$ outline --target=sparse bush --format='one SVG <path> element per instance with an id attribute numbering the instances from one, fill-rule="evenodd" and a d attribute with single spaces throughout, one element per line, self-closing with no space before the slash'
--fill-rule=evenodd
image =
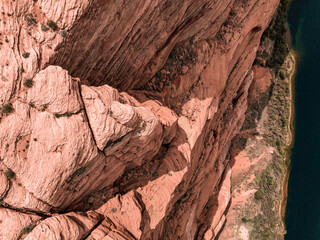
<path id="1" fill-rule="evenodd" d="M 5 174 L 8 180 L 12 179 L 13 177 L 14 179 L 15 173 L 10 169 L 8 169 Z"/>
<path id="2" fill-rule="evenodd" d="M 286 23 L 287 15 L 287 11 L 289 4 L 290 1 L 286 0 L 281 0 L 278 9 L 276 16 L 271 23 L 269 28 L 265 31 L 262 37 L 262 42 L 266 37 L 274 41 L 274 49 L 273 54 L 267 61 L 266 65 L 270 68 L 277 68 L 282 65 L 286 58 L 289 52 L 287 45 L 286 32 L 287 32 Z"/>
<path id="3" fill-rule="evenodd" d="M 46 105 L 43 105 L 41 111 L 43 112 L 47 109 L 48 105 L 44 104 Z"/>
<path id="4" fill-rule="evenodd" d="M 50 21 L 47 21 L 47 25 L 54 31 L 56 31 L 58 28 L 57 24 L 53 21 L 52 20 L 48 20 Z"/>
<path id="5" fill-rule="evenodd" d="M 22 55 L 22 57 L 27 58 L 31 55 L 30 54 L 29 52 L 24 52 Z"/>
<path id="6" fill-rule="evenodd" d="M 37 21 L 34 17 L 33 14 L 29 13 L 31 14 L 26 14 L 25 17 L 24 17 L 28 25 L 29 26 L 33 25 L 37 25 Z"/>
<path id="7" fill-rule="evenodd" d="M 61 32 L 61 36 L 63 37 L 67 37 L 65 36 L 67 35 L 65 30 L 62 30 Z"/>
<path id="8" fill-rule="evenodd" d="M 243 223 L 251 222 L 251 220 L 244 217 L 241 219 Z"/>
<path id="9" fill-rule="evenodd" d="M 30 88 L 33 86 L 33 80 L 31 79 L 25 79 L 25 80 L 23 84 L 25 87 Z"/>
<path id="10" fill-rule="evenodd" d="M 60 114 L 56 113 L 55 116 L 57 118 L 64 117 L 68 117 L 72 116 L 72 113 L 66 112 L 67 113 Z"/>
<path id="11" fill-rule="evenodd" d="M 23 229 L 23 230 L 22 234 L 26 234 L 31 232 L 33 228 L 32 224 L 29 225 Z"/>
<path id="12" fill-rule="evenodd" d="M 4 114 L 8 114 L 14 111 L 14 110 L 11 103 L 9 103 L 4 105 L 3 105 L 1 109 L 1 113 Z"/>
<path id="13" fill-rule="evenodd" d="M 264 195 L 262 191 L 260 190 L 259 190 L 255 192 L 254 197 L 256 200 L 260 200 L 264 198 Z"/>

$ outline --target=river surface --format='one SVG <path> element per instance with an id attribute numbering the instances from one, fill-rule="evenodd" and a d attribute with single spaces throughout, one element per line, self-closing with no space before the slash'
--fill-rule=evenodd
<path id="1" fill-rule="evenodd" d="M 320 240 L 320 0 L 293 0 L 288 15 L 288 22 L 290 27 L 292 38 L 292 46 L 297 55 L 297 73 L 295 79 L 295 135 L 294 144 L 291 157 L 291 170 L 289 179 L 288 194 L 288 200 L 286 210 L 286 224 L 287 232 L 285 240 Z"/>

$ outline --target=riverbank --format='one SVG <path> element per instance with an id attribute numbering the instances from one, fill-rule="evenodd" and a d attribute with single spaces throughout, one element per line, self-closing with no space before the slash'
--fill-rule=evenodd
<path id="1" fill-rule="evenodd" d="M 273 158 L 266 168 L 267 175 L 273 176 L 274 180 L 278 184 L 280 189 L 275 194 L 268 191 L 269 185 L 260 184 L 260 187 L 267 193 L 265 199 L 261 199 L 265 203 L 269 203 L 273 200 L 276 203 L 277 195 L 280 197 L 279 210 L 279 215 L 282 223 L 283 233 L 285 233 L 285 224 L 284 220 L 288 190 L 288 182 L 290 171 L 290 165 L 291 149 L 294 142 L 294 83 L 295 69 L 296 62 L 294 53 L 290 52 L 284 63 L 280 68 L 274 79 L 275 85 L 271 95 L 270 101 L 267 106 L 267 111 L 268 119 L 266 122 L 267 127 L 261 131 L 264 131 L 265 142 L 269 145 L 274 146 L 280 155 L 274 154 Z M 275 216 L 271 216 L 272 205 L 270 206 L 262 204 L 262 211 L 267 217 L 278 218 Z M 279 234 L 277 237 L 269 238 L 272 239 L 281 239 L 284 237 Z M 277 164 L 283 170 L 279 171 L 276 170 Z M 268 176 L 264 180 L 269 181 Z"/>
<path id="2" fill-rule="evenodd" d="M 296 59 L 296 54 L 293 50 L 290 44 L 291 42 L 291 37 L 288 37 L 288 46 L 293 63 L 293 68 L 294 68 L 290 75 L 290 99 L 291 97 L 290 104 L 290 108 L 289 123 L 288 127 L 289 141 L 287 145 L 286 155 L 284 160 L 286 165 L 286 171 L 282 185 L 283 187 L 283 194 L 282 200 L 280 206 L 280 213 L 282 220 L 285 226 L 285 219 L 286 207 L 288 195 L 288 187 L 291 165 L 291 150 L 293 146 L 294 142 L 294 129 L 295 111 L 294 102 L 295 96 L 295 92 L 294 81 L 296 73 L 296 66 L 297 62 Z"/>
<path id="3" fill-rule="evenodd" d="M 293 83 L 291 79 L 294 73 L 294 58 L 289 55 L 285 60 L 282 66 L 276 71 L 272 69 L 257 65 L 253 66 L 254 75 L 254 79 L 249 91 L 248 108 L 245 121 L 243 127 L 234 140 L 230 151 L 232 172 L 232 198 L 230 207 L 228 213 L 228 221 L 225 228 L 228 229 L 228 234 L 224 234 L 222 239 L 237 239 L 240 235 L 240 239 L 268 239 L 272 240 L 283 239 L 285 232 L 285 228 L 281 212 L 282 207 L 285 201 L 284 192 L 286 180 L 287 167 L 286 162 L 287 151 L 290 147 L 292 137 L 290 124 L 294 118 L 291 109 L 293 96 L 292 98 Z"/>
<path id="4" fill-rule="evenodd" d="M 245 120 L 241 130 L 234 139 L 230 151 L 230 165 L 232 169 L 232 176 L 231 180 L 232 190 L 231 202 L 227 217 L 227 221 L 223 233 L 219 239 L 264 240 L 283 240 L 286 232 L 285 228 L 284 217 L 286 205 L 288 180 L 290 169 L 290 149 L 293 143 L 294 109 L 294 85 L 295 63 L 294 54 L 290 53 L 288 46 L 286 22 L 286 15 L 289 1 L 282 0 L 272 22 L 263 35 L 253 67 L 254 78 L 249 90 L 248 103 Z"/>
<path id="5" fill-rule="evenodd" d="M 231 157 L 232 177 L 232 198 L 226 228 L 230 231 L 222 237 L 226 239 L 236 239 L 238 235 L 243 239 L 262 239 L 279 240 L 283 239 L 286 232 L 284 220 L 287 197 L 288 179 L 290 171 L 290 150 L 293 144 L 294 108 L 294 94 L 295 54 L 289 51 L 286 23 L 286 11 L 288 6 L 286 2 L 280 6 L 278 12 L 268 30 L 264 33 L 253 69 L 254 73 L 254 79 L 250 89 L 246 119 L 240 132 L 234 140 L 230 153 Z M 280 31 L 284 35 L 278 34 Z"/>
<path id="6" fill-rule="evenodd" d="M 272 57 L 267 56 L 265 65 L 279 73 L 289 79 L 288 83 L 290 92 L 288 104 L 290 105 L 289 117 L 287 127 L 287 133 L 288 135 L 287 142 L 283 141 L 284 139 L 280 137 L 281 143 L 277 146 L 280 153 L 283 157 L 285 173 L 283 180 L 281 183 L 282 189 L 282 199 L 280 204 L 279 211 L 284 227 L 285 225 L 285 218 L 288 190 L 288 186 L 290 171 L 290 164 L 291 152 L 294 142 L 294 132 L 295 110 L 294 104 L 295 94 L 295 86 L 294 81 L 296 73 L 297 56 L 293 49 L 291 44 L 292 42 L 290 31 L 287 21 L 287 14 L 291 0 L 282 0 L 279 6 L 278 12 L 268 30 L 264 34 L 265 38 L 272 39 L 274 48 L 272 51 Z M 291 64 L 285 64 L 285 63 L 289 57 Z M 279 61 L 276 57 L 279 52 L 281 61 Z M 272 143 L 269 138 L 266 142 Z"/>
<path id="7" fill-rule="evenodd" d="M 297 71 L 297 61 L 298 59 L 297 54 L 294 50 L 292 46 L 292 35 L 291 35 L 289 27 L 287 27 L 286 37 L 287 41 L 287 45 L 289 50 L 289 53 L 293 59 L 294 67 L 292 74 L 290 76 L 290 81 L 291 103 L 291 107 L 289 119 L 289 127 L 288 131 L 290 135 L 290 141 L 287 148 L 286 152 L 286 156 L 285 160 L 286 164 L 286 172 L 284 180 L 282 185 L 283 187 L 283 199 L 281 203 L 280 212 L 284 225 L 285 225 L 285 221 L 286 209 L 288 194 L 288 188 L 289 180 L 291 165 L 291 156 L 292 150 L 294 143 L 294 137 L 295 115 L 295 84 L 294 84 Z"/>

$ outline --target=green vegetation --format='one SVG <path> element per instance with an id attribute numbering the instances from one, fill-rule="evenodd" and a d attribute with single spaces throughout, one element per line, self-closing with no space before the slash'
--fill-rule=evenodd
<path id="1" fill-rule="evenodd" d="M 56 113 L 55 116 L 56 118 L 65 117 L 69 117 L 73 115 L 72 113 L 66 112 L 67 113 L 60 114 Z"/>
<path id="2" fill-rule="evenodd" d="M 15 173 L 10 169 L 8 169 L 5 174 L 8 180 L 12 179 L 13 177 L 14 179 Z"/>
<path id="3" fill-rule="evenodd" d="M 41 111 L 43 112 L 47 109 L 48 105 L 46 103 L 44 106 L 43 104 Z"/>
<path id="4" fill-rule="evenodd" d="M 14 110 L 14 109 L 11 103 L 6 103 L 8 104 L 4 104 L 1 109 L 1 115 L 5 115 L 3 114 L 7 115 L 13 112 Z"/>
<path id="5" fill-rule="evenodd" d="M 268 118 L 264 121 L 262 135 L 266 144 L 275 147 L 277 150 L 273 152 L 273 160 L 261 174 L 257 176 L 254 182 L 257 186 L 258 191 L 254 194 L 254 198 L 259 202 L 260 210 L 258 214 L 252 220 L 253 229 L 250 234 L 250 239 L 261 239 L 265 240 L 282 239 L 284 228 L 278 211 L 274 210 L 280 208 L 280 200 L 282 196 L 282 188 L 281 184 L 283 181 L 285 170 L 285 158 L 289 135 L 288 130 L 290 110 L 290 103 L 289 74 L 286 72 L 289 68 L 286 60 L 282 67 L 279 67 L 280 70 L 276 76 L 270 99 L 267 105 L 267 114 Z M 285 76 L 285 79 L 282 79 L 281 70 Z M 288 61 L 292 61 L 290 57 L 287 57 Z"/>
<path id="6" fill-rule="evenodd" d="M 242 222 L 248 224 L 252 227 L 250 234 L 250 240 L 272 240 L 283 239 L 284 228 L 279 211 L 282 195 L 282 188 L 281 184 L 284 180 L 286 165 L 285 159 L 289 136 L 289 131 L 290 103 L 291 99 L 290 92 L 290 74 L 292 73 L 294 61 L 289 52 L 286 39 L 286 34 L 287 28 L 286 24 L 287 10 L 290 0 L 281 0 L 278 10 L 268 29 L 263 34 L 260 47 L 254 64 L 270 68 L 274 75 L 270 88 L 264 93 L 259 93 L 259 99 L 255 101 L 251 102 L 246 113 L 246 118 L 242 130 L 251 129 L 257 129 L 257 122 L 259 122 L 257 133 L 262 135 L 264 143 L 275 148 L 272 154 L 272 160 L 265 169 L 256 173 L 256 177 L 251 186 L 257 190 L 254 194 L 255 204 L 249 203 L 244 211 L 244 216 Z M 261 122 L 262 111 L 266 109 L 266 115 Z M 253 150 L 249 157 L 254 155 L 256 151 Z M 247 219 L 251 220 L 250 224 Z"/>
<path id="7" fill-rule="evenodd" d="M 279 209 L 282 195 L 282 187 L 280 183 L 282 183 L 284 178 L 286 166 L 285 160 L 289 135 L 289 128 L 288 130 L 290 111 L 290 74 L 293 69 L 293 59 L 289 54 L 281 66 L 277 66 L 278 71 L 277 71 L 270 99 L 267 105 L 267 118 L 263 124 L 263 131 L 262 136 L 267 145 L 270 145 L 277 149 L 273 153 L 273 160 L 261 174 L 259 177 L 259 181 L 255 181 L 259 190 L 254 195 L 255 199 L 259 200 L 260 206 L 260 213 L 255 216 L 252 223 L 253 225 L 253 229 L 250 234 L 250 239 L 261 239 L 266 240 L 283 239 L 284 227 L 278 212 L 274 209 Z"/>
<path id="8" fill-rule="evenodd" d="M 25 79 L 25 80 L 23 84 L 25 87 L 30 88 L 33 86 L 33 80 L 31 79 Z"/>
<path id="9" fill-rule="evenodd" d="M 64 37 L 66 37 L 67 34 L 65 30 L 62 30 L 61 32 L 61 36 Z"/>
<path id="10" fill-rule="evenodd" d="M 264 50 L 264 51 L 259 52 L 254 64 L 278 70 L 278 67 L 282 66 L 289 52 L 287 45 L 286 32 L 287 34 L 287 26 L 286 22 L 287 16 L 287 10 L 289 6 L 291 0 L 281 0 L 279 5 L 278 10 L 269 27 L 264 33 L 261 40 L 261 46 L 270 39 L 273 43 L 274 51 L 270 54 Z"/>
<path id="11" fill-rule="evenodd" d="M 260 200 L 264 198 L 264 193 L 260 190 L 259 190 L 255 192 L 254 196 L 256 200 Z"/>
<path id="12" fill-rule="evenodd" d="M 263 135 L 267 143 L 277 148 L 282 156 L 286 155 L 285 154 L 287 141 L 288 136 L 287 135 L 289 122 L 290 110 L 290 104 L 288 104 L 290 101 L 290 91 L 289 84 L 288 80 L 282 80 L 278 73 L 274 83 L 273 92 L 268 105 L 268 120 L 263 124 L 266 130 Z"/>
<path id="13" fill-rule="evenodd" d="M 114 213 L 118 210 L 116 208 L 112 208 L 111 211 L 113 213 Z"/>
<path id="14" fill-rule="evenodd" d="M 33 228 L 32 224 L 29 224 L 28 226 L 23 229 L 22 234 L 26 234 L 31 232 Z"/>
<path id="15" fill-rule="evenodd" d="M 278 11 L 276 16 L 273 20 L 270 27 L 266 30 L 262 38 L 262 42 L 266 36 L 267 37 L 272 40 L 274 41 L 274 45 L 275 51 L 273 51 L 272 57 L 266 62 L 267 67 L 272 68 L 279 66 L 281 66 L 286 58 L 289 52 L 287 45 L 286 32 L 287 34 L 287 10 L 289 6 L 291 0 L 281 0 L 280 5 L 279 3 Z"/>
<path id="16" fill-rule="evenodd" d="M 252 220 L 250 219 L 245 218 L 247 217 L 243 217 L 241 220 L 243 223 L 252 222 Z"/>
<path id="17" fill-rule="evenodd" d="M 281 186 L 279 184 L 283 179 L 284 168 L 283 165 L 283 160 L 281 156 L 275 153 L 273 160 L 261 174 L 259 179 L 261 180 L 257 182 L 259 190 L 254 194 L 254 198 L 259 202 L 260 209 L 258 213 L 253 216 L 251 214 L 253 230 L 250 233 L 250 240 L 258 240 L 262 239 L 267 240 L 282 239 L 283 235 L 283 228 L 279 212 L 274 209 L 278 209 L 280 205 L 281 190 Z M 250 215 L 250 210 L 252 209 L 247 209 L 247 215 L 251 216 Z"/>
<path id="18" fill-rule="evenodd" d="M 57 24 L 53 21 L 52 20 L 48 20 L 50 21 L 47 21 L 47 25 L 54 31 L 56 31 L 58 28 Z"/>
<path id="19" fill-rule="evenodd" d="M 24 17 L 24 18 L 26 21 L 28 26 L 35 25 L 37 25 L 38 22 L 37 21 L 33 15 L 32 13 L 28 13 L 30 14 L 26 14 Z"/>
<path id="20" fill-rule="evenodd" d="M 31 55 L 30 54 L 29 52 L 24 52 L 23 54 L 22 52 L 22 57 L 27 58 Z"/>

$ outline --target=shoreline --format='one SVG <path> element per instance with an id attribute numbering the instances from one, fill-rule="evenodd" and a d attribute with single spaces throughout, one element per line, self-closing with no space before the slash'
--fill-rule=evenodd
<path id="1" fill-rule="evenodd" d="M 292 57 L 293 63 L 293 69 L 291 73 L 289 78 L 290 96 L 290 109 L 289 122 L 288 129 L 289 139 L 284 160 L 285 168 L 285 173 L 282 185 L 282 197 L 280 205 L 280 214 L 285 230 L 286 228 L 285 220 L 286 214 L 286 208 L 288 196 L 288 189 L 289 181 L 291 166 L 291 161 L 292 147 L 293 149 L 295 134 L 294 136 L 295 116 L 295 78 L 297 71 L 297 53 L 293 50 L 291 42 L 291 34 L 288 26 L 287 33 L 287 42 L 289 51 L 289 55 Z"/>

